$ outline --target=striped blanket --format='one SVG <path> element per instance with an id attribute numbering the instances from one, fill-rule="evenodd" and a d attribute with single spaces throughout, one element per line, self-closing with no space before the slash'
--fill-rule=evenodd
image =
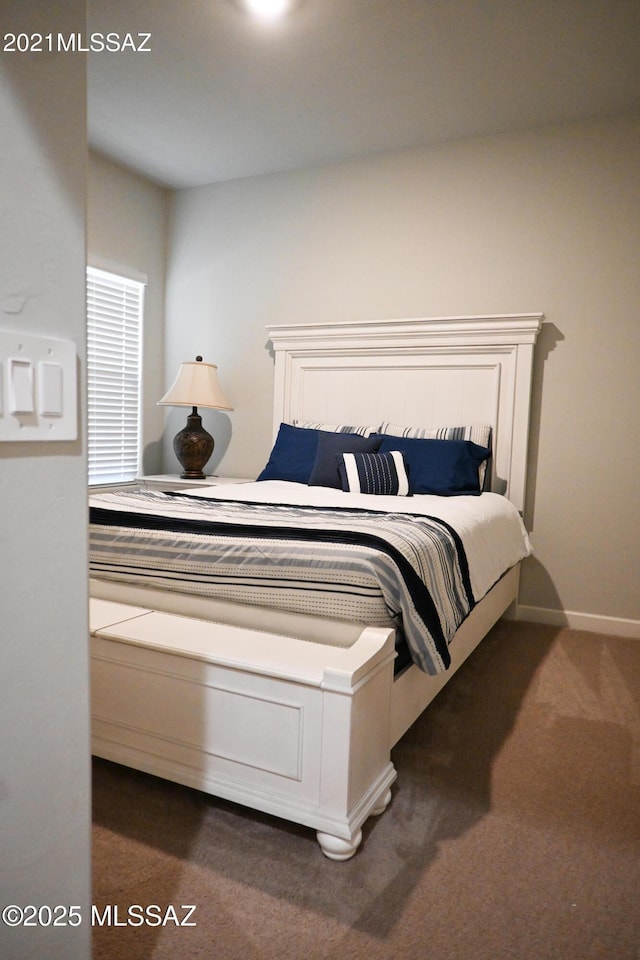
<path id="1" fill-rule="evenodd" d="M 448 645 L 454 633 L 474 605 L 464 549 L 456 531 L 442 519 L 406 513 L 387 513 L 371 510 L 204 499 L 184 494 L 140 491 L 93 496 L 90 503 L 90 569 L 93 577 L 271 607 L 375 625 L 388 625 L 390 620 L 403 632 L 415 664 L 430 675 L 445 670 L 450 664 Z"/>

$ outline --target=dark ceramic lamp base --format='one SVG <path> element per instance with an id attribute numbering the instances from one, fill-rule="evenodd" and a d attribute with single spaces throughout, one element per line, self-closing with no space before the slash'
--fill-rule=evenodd
<path id="1" fill-rule="evenodd" d="M 203 469 L 212 454 L 214 446 L 213 438 L 202 425 L 202 421 L 196 407 L 193 407 L 192 413 L 188 416 L 185 428 L 176 434 L 173 443 L 174 452 L 183 469 L 181 479 L 205 479 Z"/>

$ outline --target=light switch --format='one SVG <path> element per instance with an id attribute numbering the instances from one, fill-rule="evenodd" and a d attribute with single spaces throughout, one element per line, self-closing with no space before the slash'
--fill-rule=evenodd
<path id="1" fill-rule="evenodd" d="M 19 360 L 11 358 L 9 362 L 9 387 L 10 395 L 9 408 L 11 413 L 20 413 L 25 414 L 34 412 L 34 396 L 33 367 L 31 362 L 27 360 Z"/>
<path id="2" fill-rule="evenodd" d="M 40 414 L 44 416 L 54 416 L 58 417 L 63 415 L 63 370 L 60 364 L 48 362 L 40 362 L 38 370 L 38 404 Z"/>
<path id="3" fill-rule="evenodd" d="M 77 355 L 73 341 L 15 331 L 0 330 L 0 442 L 59 441 L 76 440 L 78 435 Z"/>

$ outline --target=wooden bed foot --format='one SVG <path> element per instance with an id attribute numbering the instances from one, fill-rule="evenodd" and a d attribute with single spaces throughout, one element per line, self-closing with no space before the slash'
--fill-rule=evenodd
<path id="1" fill-rule="evenodd" d="M 372 808 L 370 815 L 374 816 L 378 816 L 382 814 L 387 808 L 391 800 L 392 794 L 390 788 L 381 798 L 378 802 L 375 807 Z"/>
<path id="2" fill-rule="evenodd" d="M 362 840 L 362 832 L 358 831 L 351 841 L 326 833 L 317 831 L 317 840 L 324 855 L 333 860 L 342 861 L 350 859 L 355 853 Z M 369 813 L 373 816 L 379 816 L 385 811 L 391 801 L 392 795 L 391 789 L 387 789 Z"/>
<path id="3" fill-rule="evenodd" d="M 347 840 L 325 833 L 317 831 L 317 840 L 324 855 L 330 859 L 338 861 L 344 861 L 350 859 L 355 853 L 362 839 L 362 832 L 359 830 L 351 842 Z"/>

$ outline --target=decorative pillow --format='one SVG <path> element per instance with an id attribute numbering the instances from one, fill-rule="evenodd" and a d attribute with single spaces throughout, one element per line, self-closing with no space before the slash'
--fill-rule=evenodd
<path id="1" fill-rule="evenodd" d="M 379 449 L 379 454 L 399 449 L 404 455 L 411 481 L 411 493 L 435 494 L 443 496 L 470 494 L 479 495 L 481 491 L 479 469 L 481 465 L 490 455 L 490 450 L 471 441 L 406 438 L 391 436 L 384 436 Z"/>
<path id="2" fill-rule="evenodd" d="M 281 422 L 278 434 L 266 466 L 257 478 L 259 480 L 285 480 L 307 484 L 315 461 L 319 434 L 317 430 L 298 428 Z"/>
<path id="3" fill-rule="evenodd" d="M 381 437 L 365 437 L 351 433 L 329 433 L 318 431 L 318 438 L 316 456 L 312 471 L 308 481 L 310 485 L 341 488 L 341 481 L 339 471 L 339 464 L 344 453 L 349 452 L 376 452 L 381 442 Z"/>
<path id="4" fill-rule="evenodd" d="M 387 453 L 344 453 L 339 467 L 342 489 L 349 492 L 356 492 L 379 495 L 410 496 L 409 481 L 404 457 L 400 451 L 394 450 Z"/>
<path id="5" fill-rule="evenodd" d="M 480 424 L 476 425 L 450 426 L 426 428 L 427 427 L 405 426 L 383 421 L 375 432 L 386 435 L 400 436 L 410 438 L 453 440 L 466 440 L 471 441 L 483 447 L 491 449 L 492 431 L 491 425 Z M 480 467 L 479 474 L 480 488 L 484 490 L 488 460 L 484 460 Z"/>
<path id="6" fill-rule="evenodd" d="M 369 436 L 376 432 L 381 433 L 385 431 L 379 430 L 374 426 L 352 426 L 310 421 L 295 419 L 291 422 L 296 427 L 319 430 L 326 432 L 339 433 L 351 433 L 363 436 Z"/>
<path id="7" fill-rule="evenodd" d="M 490 442 L 492 429 L 490 425 L 475 425 L 432 427 L 405 426 L 383 421 L 375 432 L 380 434 L 426 439 L 461 440 L 470 440 L 481 446 L 490 447 Z"/>

